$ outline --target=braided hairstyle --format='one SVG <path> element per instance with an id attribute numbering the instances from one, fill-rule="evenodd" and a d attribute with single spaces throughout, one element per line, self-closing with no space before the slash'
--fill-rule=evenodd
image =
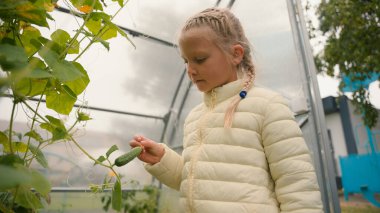
<path id="1" fill-rule="evenodd" d="M 216 8 L 208 8 L 193 16 L 188 19 L 182 29 L 181 34 L 189 30 L 194 28 L 207 26 L 216 34 L 216 44 L 226 53 L 232 55 L 230 47 L 233 45 L 240 44 L 244 50 L 244 54 L 241 62 L 237 66 L 238 70 L 243 71 L 244 75 L 243 74 L 244 81 L 243 88 L 239 95 L 236 95 L 230 104 L 226 112 L 224 122 L 224 127 L 229 128 L 232 126 L 233 116 L 241 99 L 245 98 L 248 90 L 252 87 L 255 76 L 255 68 L 251 56 L 251 51 L 248 40 L 245 35 L 243 28 L 238 18 L 228 9 Z"/>

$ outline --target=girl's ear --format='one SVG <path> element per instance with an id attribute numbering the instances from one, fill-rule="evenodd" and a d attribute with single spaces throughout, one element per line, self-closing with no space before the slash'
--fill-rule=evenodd
<path id="1" fill-rule="evenodd" d="M 232 61 L 234 65 L 239 65 L 241 62 L 244 56 L 244 49 L 241 44 L 237 44 L 232 46 Z"/>

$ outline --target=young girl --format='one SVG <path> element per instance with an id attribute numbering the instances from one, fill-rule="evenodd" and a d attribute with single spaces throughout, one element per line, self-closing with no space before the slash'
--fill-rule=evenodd
<path id="1" fill-rule="evenodd" d="M 323 212 L 320 192 L 312 161 L 301 131 L 285 101 L 279 94 L 253 85 L 255 70 L 252 62 L 250 47 L 239 20 L 227 9 L 211 8 L 203 11 L 190 18 L 184 25 L 179 38 L 179 48 L 187 67 L 188 76 L 200 91 L 204 93 L 204 101 L 190 112 L 184 125 L 183 153 L 179 155 L 164 144 L 157 143 L 143 136 L 137 136 L 129 142 L 132 147 L 143 146 L 145 151 L 138 158 L 146 163 L 146 169 L 160 181 L 170 187 L 180 191 L 180 205 L 183 209 L 179 212 L 204 213 L 248 213 L 303 212 L 308 213 Z"/>

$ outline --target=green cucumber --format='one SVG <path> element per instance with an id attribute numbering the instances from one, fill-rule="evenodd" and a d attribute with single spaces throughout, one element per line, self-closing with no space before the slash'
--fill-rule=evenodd
<path id="1" fill-rule="evenodd" d="M 115 159 L 114 165 L 118 166 L 119 167 L 123 166 L 131 161 L 138 156 L 139 156 L 142 151 L 143 150 L 141 146 L 137 146 L 139 147 L 135 147 L 129 151 L 129 152 L 122 155 Z"/>

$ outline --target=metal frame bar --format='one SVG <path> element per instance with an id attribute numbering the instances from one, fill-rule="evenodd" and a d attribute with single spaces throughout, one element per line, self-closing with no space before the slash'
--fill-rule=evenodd
<path id="1" fill-rule="evenodd" d="M 97 107 L 89 106 L 85 106 L 77 104 L 74 104 L 74 107 L 81 108 L 82 108 L 99 111 L 106 112 L 114 113 L 119 114 L 127 115 L 140 117 L 149 118 L 160 120 L 164 120 L 164 117 L 159 116 L 142 114 L 129 112 L 116 110 L 109 109 Z M 0 96 L 1 97 L 7 97 L 12 98 L 15 96 L 8 94 L 4 94 Z M 28 101 L 39 101 L 39 99 L 37 98 L 29 98 Z M 46 100 L 42 99 L 41 102 L 46 102 Z"/>
<path id="2" fill-rule="evenodd" d="M 300 0 L 287 0 L 289 16 L 295 41 L 296 49 L 301 58 L 303 67 L 302 67 L 306 77 L 308 94 L 310 98 L 311 112 L 314 123 L 313 125 L 316 131 L 318 151 L 316 150 L 319 158 L 320 170 L 323 179 L 321 181 L 323 185 L 321 187 L 322 198 L 326 212 L 337 213 L 341 211 L 337 192 L 337 188 L 335 180 L 335 176 L 332 153 L 329 143 L 327 131 L 321 98 L 319 92 L 316 74 L 316 69 L 306 28 L 306 24 L 303 16 L 302 7 Z"/>
<path id="3" fill-rule="evenodd" d="M 128 33 L 132 36 L 141 38 L 157 42 L 163 45 L 173 47 L 178 47 L 175 44 L 164 40 L 147 34 L 139 32 L 135 30 L 129 29 L 129 28 L 118 25 L 117 26 L 121 29 L 122 29 Z M 75 15 L 75 16 L 80 17 L 81 14 L 74 14 L 68 9 L 61 7 L 57 7 L 56 10 L 63 13 Z"/>

